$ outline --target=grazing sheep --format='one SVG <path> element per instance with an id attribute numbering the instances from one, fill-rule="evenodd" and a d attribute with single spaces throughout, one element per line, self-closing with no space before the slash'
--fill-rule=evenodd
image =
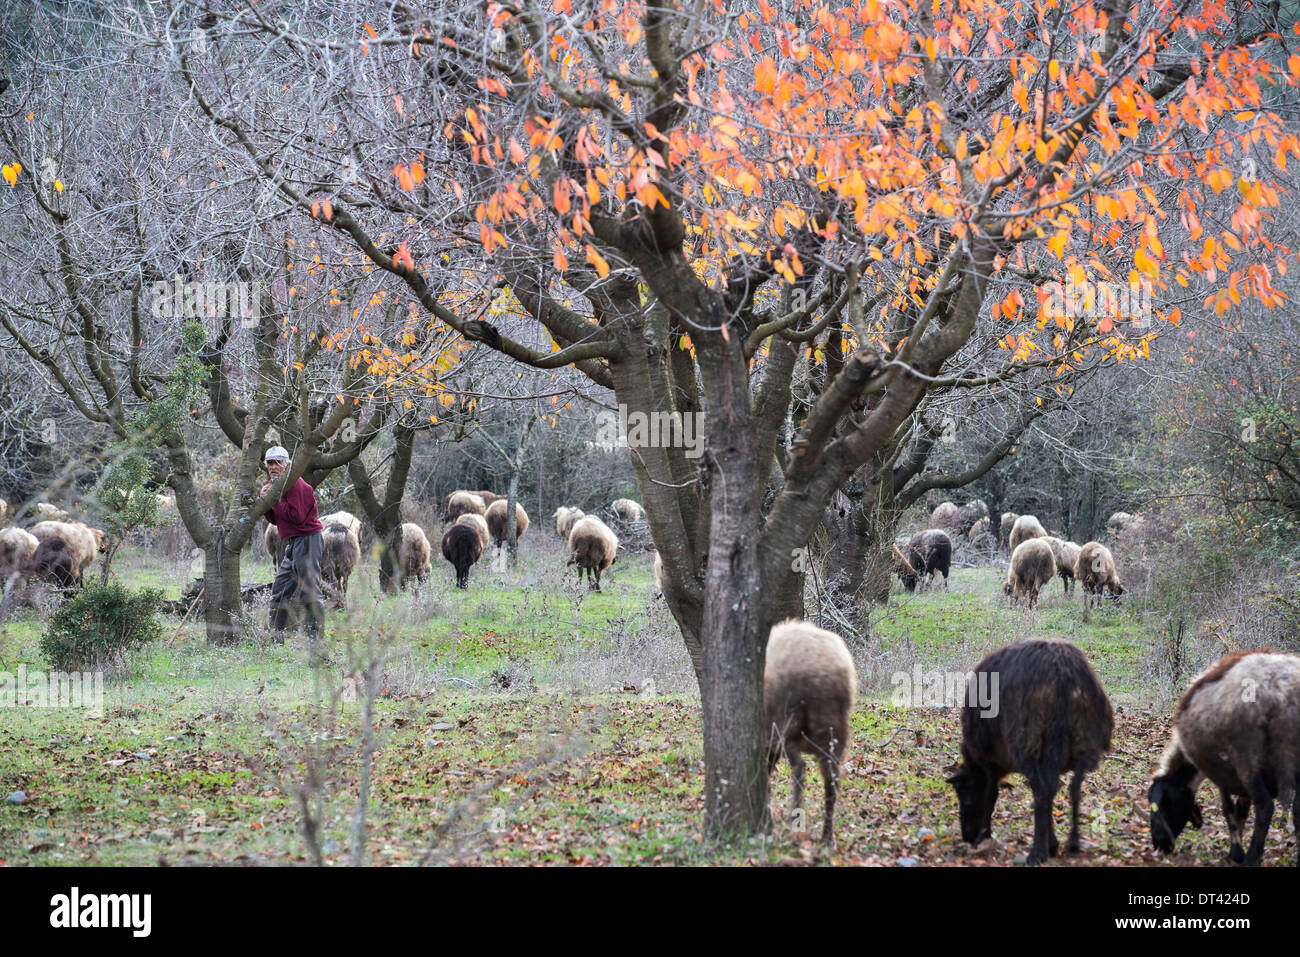
<path id="1" fill-rule="evenodd" d="M 1032 515 L 1019 515 L 1015 521 L 1009 536 L 1009 547 L 1013 553 L 1022 542 L 1035 538 L 1046 537 L 1047 532 L 1037 518 Z"/>
<path id="2" fill-rule="evenodd" d="M 1010 535 L 1015 523 L 1019 517 L 1018 513 L 1006 512 L 1001 515 L 999 530 L 999 543 L 1000 547 L 1009 547 L 1009 541 Z"/>
<path id="3" fill-rule="evenodd" d="M 1076 580 L 1075 575 L 1075 569 L 1081 549 L 1080 545 L 1071 541 L 1061 542 L 1060 552 L 1056 555 L 1058 567 L 1058 576 L 1062 579 L 1064 593 L 1068 594 L 1072 591 Z"/>
<path id="4" fill-rule="evenodd" d="M 1112 514 L 1107 521 L 1107 529 L 1111 534 L 1116 536 L 1121 533 L 1134 522 L 1134 516 L 1129 513 L 1120 511 Z"/>
<path id="5" fill-rule="evenodd" d="M 427 581 L 431 574 L 431 546 L 422 528 L 415 523 L 405 522 L 398 527 L 395 534 L 398 559 L 395 575 L 400 588 L 405 589 L 408 582 L 414 578 L 419 584 Z"/>
<path id="6" fill-rule="evenodd" d="M 1002 585 L 1004 593 L 1010 597 L 1013 604 L 1020 599 L 1027 599 L 1030 609 L 1036 606 L 1040 591 L 1057 573 L 1056 560 L 1048 543 L 1044 539 L 1034 538 L 1021 543 L 1012 554 L 1006 582 Z"/>
<path id="7" fill-rule="evenodd" d="M 341 510 L 319 518 L 320 523 L 325 529 L 332 525 L 341 525 L 347 528 L 360 540 L 362 525 L 361 520 L 349 512 Z"/>
<path id="8" fill-rule="evenodd" d="M 584 511 L 576 507 L 562 506 L 554 514 L 556 525 L 556 530 L 559 537 L 566 541 L 574 523 L 585 515 Z"/>
<path id="9" fill-rule="evenodd" d="M 503 500 L 508 496 L 498 494 L 488 490 L 479 490 L 470 493 L 482 499 L 486 507 L 489 506 L 496 501 Z"/>
<path id="10" fill-rule="evenodd" d="M 793 779 L 791 813 L 801 808 L 805 754 L 814 755 L 819 764 L 825 791 L 822 843 L 833 844 L 833 814 L 840 773 L 849 736 L 849 725 L 856 689 L 856 672 L 849 652 L 841 636 L 796 619 L 781 622 L 772 628 L 767 646 L 764 679 L 764 709 L 769 738 L 767 766 L 770 777 L 784 753 L 790 765 Z"/>
<path id="11" fill-rule="evenodd" d="M 614 564 L 619 546 L 617 535 L 597 517 L 588 515 L 579 520 L 571 531 L 568 543 L 570 557 L 565 566 L 577 564 L 580 582 L 585 571 L 589 581 L 594 581 L 593 589 L 600 592 L 600 574 Z"/>
<path id="12" fill-rule="evenodd" d="M 947 588 L 952 554 L 952 540 L 942 529 L 932 528 L 913 534 L 908 540 L 904 551 L 910 571 L 905 570 L 899 575 L 906 591 L 914 591 L 922 579 L 931 583 L 935 572 L 943 573 L 945 590 Z"/>
<path id="13" fill-rule="evenodd" d="M 981 538 L 990 534 L 990 523 L 988 518 L 984 517 L 977 520 L 971 527 L 967 536 L 969 543 L 973 544 Z"/>
<path id="14" fill-rule="evenodd" d="M 481 558 L 484 548 L 484 543 L 474 526 L 457 522 L 448 527 L 441 540 L 442 555 L 455 568 L 457 588 L 468 588 L 470 568 Z"/>
<path id="15" fill-rule="evenodd" d="M 77 522 L 42 521 L 30 528 L 30 532 L 39 542 L 56 537 L 63 540 L 77 565 L 77 581 L 81 580 L 85 573 L 93 564 L 97 555 L 107 547 L 106 536 L 102 530 Z"/>
<path id="16" fill-rule="evenodd" d="M 474 529 L 479 536 L 483 549 L 487 548 L 491 541 L 490 532 L 485 518 L 481 515 L 474 513 L 467 513 L 457 518 L 454 524 L 465 525 Z"/>
<path id="17" fill-rule="evenodd" d="M 1031 639 L 993 651 L 976 666 L 962 714 L 962 763 L 948 780 L 956 790 L 963 839 L 975 847 L 991 836 L 991 821 L 1001 779 L 1014 771 L 1025 776 L 1034 798 L 1034 843 L 1025 863 L 1032 866 L 1058 854 L 1059 846 L 1052 819 L 1052 807 L 1061 774 L 1070 769 L 1071 828 L 1066 850 L 1071 854 L 1079 851 L 1079 805 L 1083 776 L 1095 769 L 1111 746 L 1113 714 L 1108 697 L 1084 654 L 1068 641 L 1053 639 Z M 986 702 L 980 688 L 991 691 Z"/>
<path id="18" fill-rule="evenodd" d="M 894 541 L 892 548 L 892 564 L 891 571 L 902 579 L 909 576 L 915 580 L 917 573 L 901 550 L 908 546 L 908 539 L 904 537 Z"/>
<path id="19" fill-rule="evenodd" d="M 1249 866 L 1259 866 L 1274 810 L 1274 799 L 1282 795 L 1284 825 L 1286 797 L 1292 795 L 1292 815 L 1300 823 L 1300 656 L 1264 649 L 1231 653 L 1194 680 L 1175 708 L 1173 733 L 1149 792 L 1151 837 L 1154 848 L 1168 854 L 1188 821 L 1199 829 L 1203 820 L 1194 794 L 1206 777 L 1219 788 L 1231 843 L 1229 860 Z M 1242 850 L 1245 819 L 1254 804 L 1255 824 L 1248 852 Z"/>
<path id="20" fill-rule="evenodd" d="M 933 510 L 930 521 L 930 526 L 936 528 L 945 528 L 956 527 L 959 523 L 959 509 L 955 504 L 949 501 L 944 501 Z"/>
<path id="21" fill-rule="evenodd" d="M 642 521 L 644 517 L 644 510 L 638 503 L 632 500 L 623 498 L 615 500 L 611 503 L 610 510 L 614 518 L 620 521 L 628 523 Z"/>
<path id="22" fill-rule="evenodd" d="M 341 608 L 346 606 L 347 587 L 350 576 L 360 562 L 361 550 L 358 536 L 360 523 L 356 522 L 355 526 L 334 522 L 325 524 L 322 533 L 322 547 L 320 559 L 321 580 L 326 587 L 333 590 L 337 606 Z"/>
<path id="23" fill-rule="evenodd" d="M 0 531 L 0 579 L 8 580 L 10 576 L 26 569 L 39 544 L 39 540 L 28 532 L 20 528 L 11 527 Z"/>
<path id="24" fill-rule="evenodd" d="M 484 515 L 486 511 L 487 506 L 482 497 L 474 493 L 463 491 L 456 491 L 449 496 L 445 512 L 446 518 L 450 521 L 454 521 L 462 515 L 470 513 Z"/>
<path id="25" fill-rule="evenodd" d="M 277 569 L 284 558 L 285 544 L 280 538 L 277 527 L 273 524 L 268 524 L 263 534 L 264 544 L 269 556 Z"/>
<path id="26" fill-rule="evenodd" d="M 507 533 L 507 522 L 508 516 L 506 499 L 501 498 L 487 507 L 486 516 L 487 524 L 493 541 L 499 546 L 504 543 Z M 526 531 L 530 523 L 528 515 L 522 506 L 516 501 L 516 538 L 521 537 Z"/>
<path id="27" fill-rule="evenodd" d="M 83 576 L 78 555 L 63 537 L 52 536 L 41 540 L 31 559 L 30 576 L 39 581 L 51 583 L 61 589 L 66 590 L 83 583 Z"/>
<path id="28" fill-rule="evenodd" d="M 1086 610 L 1093 603 L 1099 604 L 1102 598 L 1106 597 L 1116 602 L 1125 591 L 1117 572 L 1112 554 L 1104 545 L 1094 541 L 1082 546 L 1076 559 L 1074 576 L 1082 586 L 1083 596 L 1083 606 Z"/>

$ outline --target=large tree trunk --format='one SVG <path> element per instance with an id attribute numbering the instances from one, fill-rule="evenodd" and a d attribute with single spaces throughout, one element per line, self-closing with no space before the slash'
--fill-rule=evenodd
<path id="1" fill-rule="evenodd" d="M 506 525 L 505 546 L 507 554 L 507 565 L 511 568 L 516 567 L 518 555 L 517 526 L 516 498 L 518 490 L 518 468 L 512 468 L 508 484 L 506 511 Z"/>
<path id="2" fill-rule="evenodd" d="M 396 554 L 392 546 L 393 532 L 401 523 L 401 507 L 413 453 L 415 430 L 400 421 L 394 428 L 395 447 L 382 502 L 374 493 L 373 484 L 359 455 L 348 463 L 349 476 L 352 480 L 355 494 L 374 530 L 375 541 L 380 545 L 379 570 L 379 583 L 384 594 L 397 591 Z"/>
<path id="3" fill-rule="evenodd" d="M 206 639 L 209 644 L 217 645 L 232 644 L 239 640 L 241 632 L 239 617 L 242 611 L 240 576 L 240 552 L 226 547 L 224 536 L 218 532 L 204 549 L 204 598 Z"/>

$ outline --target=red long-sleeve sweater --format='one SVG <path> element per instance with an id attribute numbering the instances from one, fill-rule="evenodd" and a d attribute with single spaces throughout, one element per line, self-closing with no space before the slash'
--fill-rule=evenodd
<path id="1" fill-rule="evenodd" d="M 318 510 L 313 488 L 300 477 L 296 482 L 285 491 L 278 503 L 265 513 L 266 521 L 276 526 L 281 539 L 285 539 L 313 534 L 321 531 L 323 527 L 318 519 Z"/>

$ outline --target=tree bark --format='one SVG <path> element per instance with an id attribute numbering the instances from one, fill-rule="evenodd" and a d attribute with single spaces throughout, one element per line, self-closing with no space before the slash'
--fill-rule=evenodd
<path id="1" fill-rule="evenodd" d="M 208 642 L 212 644 L 233 644 L 239 640 L 241 633 L 239 617 L 242 611 L 240 576 L 240 551 L 228 549 L 223 531 L 217 529 L 204 550 L 204 592 L 205 624 Z"/>

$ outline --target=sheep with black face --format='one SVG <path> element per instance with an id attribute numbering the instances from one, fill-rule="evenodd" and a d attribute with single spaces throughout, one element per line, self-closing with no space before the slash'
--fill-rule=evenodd
<path id="1" fill-rule="evenodd" d="M 1198 786 L 1207 778 L 1219 789 L 1230 838 L 1229 860 L 1251 866 L 1260 864 L 1277 797 L 1291 801 L 1293 818 L 1300 822 L 1300 656 L 1265 649 L 1231 653 L 1194 680 L 1175 708 L 1172 736 L 1149 792 L 1152 847 L 1168 854 L 1188 822 L 1199 829 L 1203 818 L 1195 797 Z M 1255 822 L 1249 850 L 1242 850 L 1245 820 L 1254 804 Z"/>

